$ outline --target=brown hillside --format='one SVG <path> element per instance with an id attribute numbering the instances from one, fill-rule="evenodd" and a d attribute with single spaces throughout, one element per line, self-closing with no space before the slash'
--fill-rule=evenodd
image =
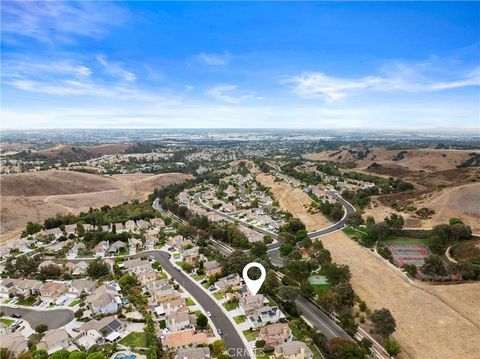
<path id="1" fill-rule="evenodd" d="M 35 156 L 47 157 L 53 160 L 70 161 L 82 161 L 104 155 L 111 154 L 124 153 L 126 150 L 135 146 L 131 144 L 104 144 L 106 145 L 92 146 L 81 146 L 61 145 L 36 152 Z"/>
<path id="2" fill-rule="evenodd" d="M 0 176 L 0 194 L 3 196 L 44 196 L 53 195 L 72 194 L 117 189 L 118 187 L 114 180 L 110 178 L 101 176 L 73 171 L 51 170 L 45 171 L 5 175 Z"/>

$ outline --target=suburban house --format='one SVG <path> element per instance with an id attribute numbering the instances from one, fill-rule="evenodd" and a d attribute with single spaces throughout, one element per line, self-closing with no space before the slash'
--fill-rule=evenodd
<path id="1" fill-rule="evenodd" d="M 173 247 L 177 250 L 181 251 L 184 250 L 189 247 L 193 246 L 193 242 L 190 240 L 182 240 L 184 239 L 177 241 L 173 244 Z"/>
<path id="2" fill-rule="evenodd" d="M 216 260 L 211 260 L 213 261 L 206 262 L 205 261 L 204 266 L 205 274 L 208 276 L 212 276 L 220 274 L 222 271 L 222 269 L 219 264 Z"/>
<path id="3" fill-rule="evenodd" d="M 45 302 L 53 302 L 57 300 L 60 296 L 68 291 L 68 290 L 67 286 L 63 283 L 57 282 L 52 282 L 47 282 L 41 285 L 39 289 L 40 295 L 40 299 Z"/>
<path id="4" fill-rule="evenodd" d="M 273 358 L 278 359 L 310 359 L 314 357 L 311 351 L 305 343 L 298 341 L 294 341 L 286 343 L 276 346 L 274 351 Z"/>
<path id="5" fill-rule="evenodd" d="M 140 258 L 135 258 L 137 259 L 132 259 L 128 260 L 123 263 L 125 269 L 132 274 L 138 275 L 139 274 L 143 272 L 151 271 L 152 269 L 150 262 L 147 260 L 143 260 Z"/>
<path id="6" fill-rule="evenodd" d="M 93 293 L 86 298 L 86 301 L 94 315 L 103 314 L 112 314 L 117 312 L 121 305 L 121 301 L 120 296 L 116 291 L 108 289 L 103 285 L 95 290 Z"/>
<path id="7" fill-rule="evenodd" d="M 278 307 L 263 307 L 263 308 L 255 310 L 251 315 L 247 316 L 248 320 L 253 328 L 259 328 L 272 323 L 277 323 L 280 319 L 285 318 L 284 314 L 280 311 Z"/>
<path id="8" fill-rule="evenodd" d="M 85 249 L 85 244 L 81 242 L 77 243 L 69 250 L 69 251 L 67 255 L 68 258 L 76 258 L 81 250 Z"/>
<path id="9" fill-rule="evenodd" d="M 116 241 L 110 246 L 107 253 L 111 255 L 111 254 L 115 254 L 119 252 L 122 249 L 126 247 L 125 243 L 121 241 Z"/>
<path id="10" fill-rule="evenodd" d="M 65 225 L 65 233 L 67 236 L 67 237 L 72 234 L 75 235 L 77 231 L 77 225 L 75 224 L 68 224 L 70 225 Z"/>
<path id="11" fill-rule="evenodd" d="M 75 339 L 77 343 L 84 347 L 88 350 L 91 346 L 103 343 L 105 340 L 112 341 L 118 338 L 125 329 L 125 324 L 114 316 L 109 316 L 98 320 L 92 320 L 83 324 L 79 329 L 80 331 Z"/>
<path id="12" fill-rule="evenodd" d="M 182 251 L 181 256 L 183 260 L 192 265 L 194 265 L 198 261 L 203 259 L 203 255 L 199 253 L 199 248 L 200 247 L 196 246 Z"/>
<path id="13" fill-rule="evenodd" d="M 85 231 L 93 231 L 95 230 L 95 226 L 90 224 L 83 224 L 83 227 Z"/>
<path id="14" fill-rule="evenodd" d="M 5 335 L 9 334 L 11 332 L 10 328 L 11 327 L 3 322 L 0 322 L 0 335 L 4 336 Z"/>
<path id="15" fill-rule="evenodd" d="M 131 255 L 136 254 L 138 245 L 139 246 L 143 244 L 142 243 L 141 240 L 133 237 L 128 239 L 129 250 L 129 254 Z"/>
<path id="16" fill-rule="evenodd" d="M 92 294 L 94 291 L 96 287 L 96 282 L 84 279 L 74 279 L 71 283 L 68 292 L 74 294 L 78 297 L 83 293 L 88 294 Z"/>
<path id="17" fill-rule="evenodd" d="M 113 232 L 113 227 L 115 228 L 115 232 L 117 233 L 121 233 L 125 231 L 125 225 L 124 227 L 123 223 L 116 223 L 112 225 L 112 230 Z"/>
<path id="18" fill-rule="evenodd" d="M 86 272 L 88 265 L 86 262 L 82 261 L 74 264 L 72 271 L 72 275 L 84 275 Z"/>
<path id="19" fill-rule="evenodd" d="M 36 280 L 26 279 L 21 279 L 23 280 L 18 280 L 15 285 L 15 289 L 14 291 L 15 295 L 21 295 L 25 297 L 27 297 L 38 293 L 40 288 L 42 284 L 42 282 Z"/>
<path id="20" fill-rule="evenodd" d="M 138 230 L 139 229 L 147 229 L 150 225 L 150 223 L 149 222 L 142 219 L 141 219 L 136 222 Z"/>
<path id="21" fill-rule="evenodd" d="M 15 289 L 16 281 L 15 279 L 5 278 L 7 279 L 2 279 L 0 282 L 0 294 L 5 297 L 9 296 L 10 293 L 14 293 Z"/>
<path id="22" fill-rule="evenodd" d="M 98 230 L 104 232 L 110 232 L 111 228 L 110 225 L 103 225 L 99 227 L 98 226 Z"/>
<path id="23" fill-rule="evenodd" d="M 130 220 L 125 223 L 125 230 L 128 231 L 134 231 L 137 227 L 136 223 L 134 222 L 136 221 Z"/>
<path id="24" fill-rule="evenodd" d="M 253 313 L 255 311 L 264 307 L 264 303 L 265 299 L 263 295 L 264 294 L 258 294 L 254 296 L 251 295 L 242 297 L 239 300 L 239 306 L 241 309 L 244 315 L 249 315 Z"/>
<path id="25" fill-rule="evenodd" d="M 217 289 L 221 291 L 226 291 L 230 289 L 238 289 L 241 285 L 241 280 L 240 276 L 236 273 L 235 273 L 222 278 L 221 278 L 216 282 L 214 284 Z"/>
<path id="26" fill-rule="evenodd" d="M 153 294 L 153 298 L 157 304 L 159 304 L 177 298 L 181 297 L 180 293 L 179 293 L 170 286 L 169 286 L 154 292 Z"/>
<path id="27" fill-rule="evenodd" d="M 47 331 L 41 340 L 37 345 L 37 348 L 45 350 L 50 354 L 51 354 L 59 350 L 66 349 L 74 350 L 78 349 L 72 342 L 67 332 L 64 328 Z"/>
<path id="28" fill-rule="evenodd" d="M 144 249 L 147 250 L 151 250 L 155 249 L 155 245 L 159 242 L 158 238 L 157 238 L 153 236 L 149 236 L 146 241 L 144 245 Z"/>
<path id="29" fill-rule="evenodd" d="M 286 343 L 292 339 L 292 335 L 287 323 L 277 323 L 275 324 L 270 324 L 261 328 L 259 334 L 260 339 L 265 341 L 265 345 L 272 348 L 280 344 Z"/>
<path id="30" fill-rule="evenodd" d="M 165 227 L 165 222 L 160 218 L 153 218 L 151 219 L 150 220 L 150 224 L 155 227 Z"/>
<path id="31" fill-rule="evenodd" d="M 59 228 L 54 228 L 50 229 L 44 230 L 45 235 L 48 236 L 52 235 L 57 239 L 63 235 L 63 231 Z"/>
<path id="32" fill-rule="evenodd" d="M 158 273 L 154 271 L 146 271 L 148 272 L 143 272 L 137 275 L 137 277 L 143 285 L 145 285 L 156 280 Z"/>
<path id="33" fill-rule="evenodd" d="M 152 293 L 156 291 L 165 287 L 166 286 L 170 286 L 167 279 L 162 279 L 164 278 L 160 279 L 156 279 L 156 280 L 146 284 L 145 287 L 150 293 Z"/>
<path id="34" fill-rule="evenodd" d="M 193 345 L 206 344 L 207 342 L 207 335 L 204 333 L 195 333 L 194 329 L 189 329 L 178 331 L 166 334 L 165 338 L 166 344 L 168 348 L 178 348 L 185 347 Z"/>
<path id="35" fill-rule="evenodd" d="M 104 257 L 106 253 L 110 246 L 108 241 L 100 241 L 94 248 L 94 250 L 95 256 L 100 257 Z"/>
<path id="36" fill-rule="evenodd" d="M 195 315 L 191 314 L 187 311 L 183 311 L 181 312 L 176 312 L 166 315 L 166 327 L 172 332 L 182 330 L 194 325 L 195 321 Z"/>
<path id="37" fill-rule="evenodd" d="M 18 332 L 14 332 L 16 333 L 11 333 L 6 335 L 2 335 L 0 342 L 0 348 L 8 350 L 12 358 L 18 357 L 19 354 L 30 349 L 28 347 L 27 341 L 23 335 Z"/>
<path id="38" fill-rule="evenodd" d="M 175 359 L 209 359 L 211 358 L 210 351 L 208 347 L 202 347 L 200 348 L 191 348 L 179 349 L 175 357 Z"/>
<path id="39" fill-rule="evenodd" d="M 188 307 L 184 299 L 180 297 L 181 298 L 177 298 L 166 301 L 160 304 L 159 306 L 155 307 L 155 312 L 158 316 L 165 315 L 169 315 L 173 313 L 184 312 L 185 310 L 188 314 Z"/>

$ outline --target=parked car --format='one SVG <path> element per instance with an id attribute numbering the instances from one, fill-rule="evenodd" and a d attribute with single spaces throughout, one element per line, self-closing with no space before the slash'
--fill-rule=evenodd
<path id="1" fill-rule="evenodd" d="M 211 317 L 211 313 L 212 312 L 208 311 L 206 313 L 208 317 Z"/>
<path id="2" fill-rule="evenodd" d="M 21 315 L 17 313 L 13 313 L 11 316 L 14 318 L 21 318 Z"/>
<path id="3" fill-rule="evenodd" d="M 218 327 L 217 331 L 220 336 L 222 336 L 223 333 L 221 329 L 219 328 Z"/>

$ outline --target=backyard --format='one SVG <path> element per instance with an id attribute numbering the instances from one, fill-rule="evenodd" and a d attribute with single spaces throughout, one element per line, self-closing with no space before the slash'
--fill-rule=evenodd
<path id="1" fill-rule="evenodd" d="M 120 344 L 131 347 L 145 347 L 146 345 L 146 337 L 144 332 L 130 332 L 126 337 L 122 339 L 119 343 Z"/>

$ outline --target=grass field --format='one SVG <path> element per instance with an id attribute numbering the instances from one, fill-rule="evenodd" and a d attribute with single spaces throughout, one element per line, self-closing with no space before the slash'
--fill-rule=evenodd
<path id="1" fill-rule="evenodd" d="M 67 306 L 72 307 L 73 307 L 82 301 L 79 299 L 77 299 L 73 301 Z"/>
<path id="2" fill-rule="evenodd" d="M 415 238 L 398 236 L 390 236 L 382 242 L 386 243 L 384 244 L 405 244 L 420 245 L 418 244 L 426 245 L 428 241 L 424 240 Z"/>
<path id="3" fill-rule="evenodd" d="M 31 306 L 37 301 L 37 297 L 33 296 L 31 296 L 23 299 L 19 299 L 16 304 L 26 306 Z"/>
<path id="4" fill-rule="evenodd" d="M 227 311 L 231 311 L 237 309 L 239 306 L 237 302 L 232 302 L 228 301 L 224 303 L 223 304 L 223 305 Z"/>
<path id="5" fill-rule="evenodd" d="M 196 281 L 203 281 L 201 280 L 205 279 L 205 277 L 201 275 L 195 275 L 191 277 Z"/>
<path id="6" fill-rule="evenodd" d="M 259 332 L 259 330 L 252 331 L 250 330 L 244 330 L 243 333 L 248 342 L 255 341 L 258 336 Z"/>
<path id="7" fill-rule="evenodd" d="M 240 315 L 238 316 L 237 316 L 233 318 L 236 323 L 238 324 L 242 323 L 246 321 L 246 317 L 244 315 Z"/>
<path id="8" fill-rule="evenodd" d="M 193 306 L 197 304 L 189 297 L 188 297 L 185 299 L 186 301 L 187 306 Z"/>
<path id="9" fill-rule="evenodd" d="M 216 299 L 219 300 L 223 299 L 224 297 L 224 293 L 222 292 L 217 292 L 213 294 Z"/>
<path id="10" fill-rule="evenodd" d="M 14 321 L 15 320 L 4 318 L 0 318 L 0 322 L 6 324 L 4 325 L 10 326 Z"/>
<path id="11" fill-rule="evenodd" d="M 328 291 L 331 287 L 331 284 L 327 283 L 328 284 L 317 284 L 313 285 L 314 288 L 317 295 L 322 295 Z"/>
<path id="12" fill-rule="evenodd" d="M 131 347 L 145 347 L 146 345 L 146 337 L 144 332 L 131 332 L 124 338 L 119 342 L 120 344 Z"/>

